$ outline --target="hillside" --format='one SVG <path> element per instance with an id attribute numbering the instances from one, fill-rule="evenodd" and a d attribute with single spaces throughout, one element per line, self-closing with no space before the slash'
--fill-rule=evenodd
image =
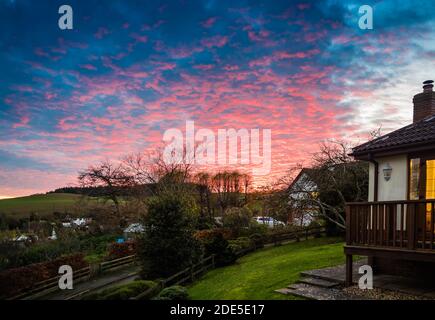
<path id="1" fill-rule="evenodd" d="M 46 216 L 51 214 L 56 211 L 62 212 L 71 210 L 76 203 L 82 196 L 77 194 L 57 193 L 50 194 L 46 194 L 36 195 L 14 198 L 0 200 L 0 213 L 4 213 L 10 215 L 12 215 L 17 218 L 24 217 L 28 217 L 31 212 L 37 213 L 41 216 Z"/>

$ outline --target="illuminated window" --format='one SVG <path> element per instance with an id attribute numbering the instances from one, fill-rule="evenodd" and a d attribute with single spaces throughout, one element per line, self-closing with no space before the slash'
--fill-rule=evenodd
<path id="1" fill-rule="evenodd" d="M 409 193 L 410 191 L 409 198 L 411 200 L 418 200 L 419 198 L 419 192 L 420 172 L 420 160 L 421 159 L 417 158 L 415 159 L 411 159 L 410 162 L 409 186 L 410 184 Z"/>
<path id="2" fill-rule="evenodd" d="M 426 199 L 435 199 L 435 160 L 428 160 L 426 163 Z"/>
<path id="3" fill-rule="evenodd" d="M 426 162 L 426 193 L 425 198 L 428 199 L 435 199 L 435 160 L 429 160 L 427 161 Z M 432 204 L 426 204 L 427 229 L 430 230 L 431 220 Z"/>

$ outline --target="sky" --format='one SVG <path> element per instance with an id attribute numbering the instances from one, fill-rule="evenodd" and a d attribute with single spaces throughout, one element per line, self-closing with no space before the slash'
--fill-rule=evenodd
<path id="1" fill-rule="evenodd" d="M 309 164 L 310 155 L 318 148 L 319 142 L 328 139 L 344 139 L 357 143 L 367 141 L 369 131 L 380 127 L 386 133 L 410 123 L 412 119 L 412 96 L 422 91 L 422 81 L 435 78 L 435 20 L 431 1 L 245 1 L 206 0 L 202 1 L 65 0 L 59 1 L 0 0 L 0 198 L 39 193 L 75 183 L 78 171 L 106 159 L 119 159 L 127 154 L 160 148 L 164 131 L 170 128 L 184 128 L 186 121 L 193 120 L 197 128 L 218 129 L 271 129 L 271 174 L 253 178 L 256 185 L 267 185 L 297 163 Z M 60 30 L 58 8 L 65 3 L 73 8 L 73 30 Z M 366 4 L 373 8 L 373 30 L 360 30 L 358 7 Z"/>

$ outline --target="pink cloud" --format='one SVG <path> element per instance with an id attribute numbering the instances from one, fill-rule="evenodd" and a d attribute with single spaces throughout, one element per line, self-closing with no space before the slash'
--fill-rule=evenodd
<path id="1" fill-rule="evenodd" d="M 285 59 L 294 59 L 292 58 L 300 59 L 309 58 L 320 53 L 321 52 L 317 49 L 313 49 L 306 51 L 302 51 L 293 53 L 289 53 L 284 51 L 280 51 L 274 52 L 272 55 L 266 56 L 252 61 L 248 64 L 252 67 L 261 66 L 269 66 L 271 63 L 279 61 Z"/>
<path id="2" fill-rule="evenodd" d="M 298 9 L 301 10 L 305 10 L 310 8 L 311 6 L 311 4 L 307 3 L 300 3 L 302 4 L 298 4 Z"/>
<path id="3" fill-rule="evenodd" d="M 204 39 L 201 42 L 202 45 L 208 48 L 217 47 L 221 47 L 225 46 L 228 41 L 228 37 L 227 36 L 223 36 L 217 35 L 212 37 Z"/>
<path id="4" fill-rule="evenodd" d="M 83 64 L 85 65 L 80 65 L 81 68 L 88 70 L 96 70 L 98 69 L 94 66 L 90 64 Z"/>
<path id="5" fill-rule="evenodd" d="M 107 28 L 103 27 L 100 27 L 94 35 L 95 38 L 97 39 L 101 39 L 105 37 L 106 35 L 110 34 L 110 32 Z"/>
<path id="6" fill-rule="evenodd" d="M 200 65 L 195 65 L 194 68 L 197 69 L 202 70 L 204 71 L 209 70 L 214 68 L 214 65 L 208 64 L 204 64 Z"/>
<path id="7" fill-rule="evenodd" d="M 12 128 L 16 129 L 17 128 L 29 127 L 28 126 L 29 121 L 30 123 L 30 118 L 27 116 L 23 116 L 19 119 L 21 120 L 17 123 L 14 123 L 12 126 Z"/>
<path id="8" fill-rule="evenodd" d="M 131 35 L 130 33 L 130 37 L 136 40 L 136 42 L 145 43 L 148 41 L 148 37 L 145 35 L 140 35 L 136 33 L 132 33 Z"/>
<path id="9" fill-rule="evenodd" d="M 205 28 L 209 28 L 213 26 L 217 19 L 216 17 L 212 17 L 202 22 L 201 25 Z"/>

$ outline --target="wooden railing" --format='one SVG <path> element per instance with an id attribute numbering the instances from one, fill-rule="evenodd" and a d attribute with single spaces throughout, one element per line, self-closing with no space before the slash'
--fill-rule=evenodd
<path id="1" fill-rule="evenodd" d="M 435 234 L 434 230 L 435 222 L 435 199 L 433 200 L 402 201 L 367 202 L 361 203 L 348 203 L 346 209 L 346 241 L 347 245 L 400 248 L 411 250 L 435 250 Z"/>
<path id="2" fill-rule="evenodd" d="M 195 279 L 209 270 L 214 269 L 215 265 L 215 255 L 210 256 L 205 258 L 198 263 L 191 266 L 165 279 L 160 281 L 158 286 L 158 290 L 155 288 L 151 288 L 135 297 L 131 300 L 137 300 L 146 299 L 150 297 L 152 293 L 157 292 L 169 286 L 176 285 L 182 285 L 191 282 L 195 281 Z"/>
<path id="3" fill-rule="evenodd" d="M 75 285 L 81 282 L 86 281 L 102 273 L 113 271 L 119 268 L 121 268 L 134 263 L 136 260 L 136 254 L 128 256 L 103 262 L 96 265 L 88 266 L 82 269 L 78 270 L 74 270 L 73 275 L 73 279 Z M 61 276 L 62 275 L 58 275 L 41 282 L 39 282 L 32 286 L 32 288 L 23 291 L 19 294 L 15 296 L 8 299 L 8 300 L 27 299 L 34 299 L 48 294 L 55 291 L 60 290 L 58 282 Z"/>

